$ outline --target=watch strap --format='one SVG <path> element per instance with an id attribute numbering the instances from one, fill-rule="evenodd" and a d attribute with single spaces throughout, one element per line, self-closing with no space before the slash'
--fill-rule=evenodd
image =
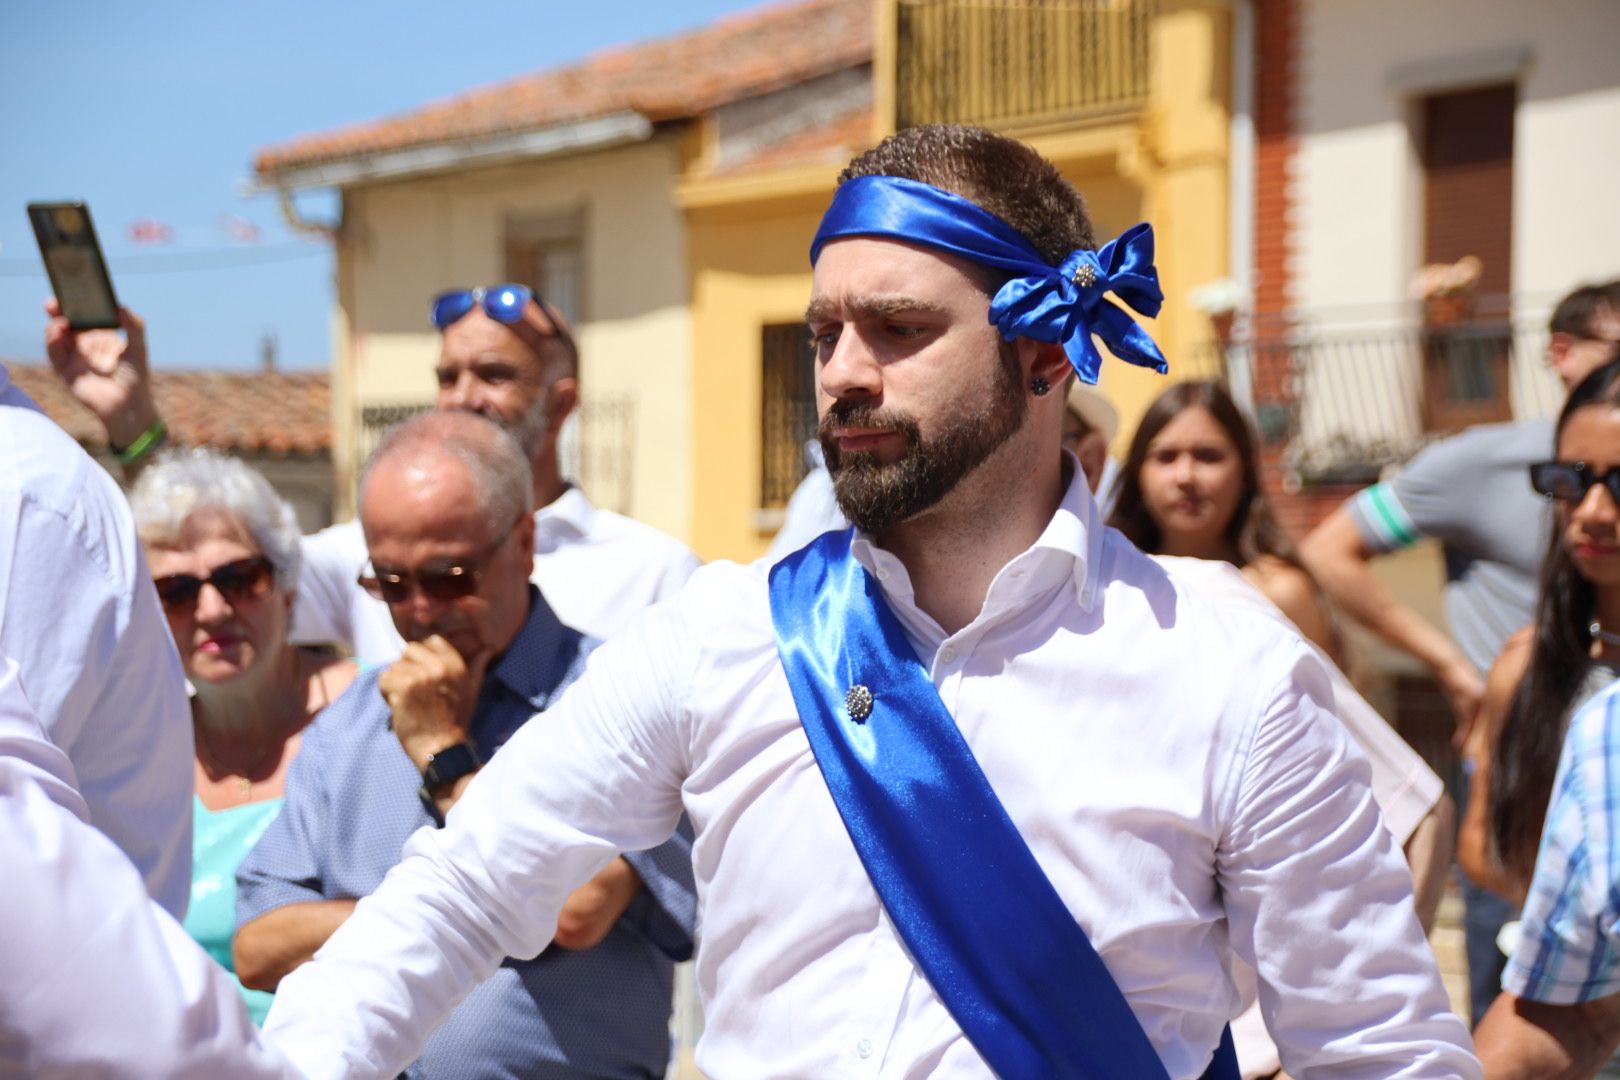
<path id="1" fill-rule="evenodd" d="M 484 762 L 477 749 L 471 742 L 464 741 L 443 749 L 430 757 L 422 774 L 423 786 L 431 791 L 444 785 L 449 784 L 479 769 Z"/>

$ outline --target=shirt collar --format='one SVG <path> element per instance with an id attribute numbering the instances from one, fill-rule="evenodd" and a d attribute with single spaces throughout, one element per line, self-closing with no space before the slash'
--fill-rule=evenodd
<path id="1" fill-rule="evenodd" d="M 1011 561 L 991 585 L 991 598 L 1001 591 L 1002 575 L 1017 565 L 1033 561 L 1039 572 L 1028 576 L 1020 591 L 1026 595 L 1061 576 L 1072 586 L 1081 609 L 1090 611 L 1095 601 L 1106 529 L 1076 457 L 1068 449 L 1062 451 L 1069 480 L 1056 512 L 1031 547 Z M 914 593 L 905 567 L 897 557 L 878 546 L 869 535 L 856 528 L 850 552 L 880 583 L 891 599 L 914 605 Z"/>
<path id="2" fill-rule="evenodd" d="M 530 609 L 523 626 L 489 674 L 537 708 L 544 708 L 571 666 L 565 651 L 576 635 L 562 624 L 536 587 L 529 584 Z"/>
<path id="3" fill-rule="evenodd" d="M 536 551 L 550 550 L 550 545 L 563 536 L 580 537 L 589 535 L 596 509 L 578 486 L 571 484 L 556 499 L 536 512 Z"/>

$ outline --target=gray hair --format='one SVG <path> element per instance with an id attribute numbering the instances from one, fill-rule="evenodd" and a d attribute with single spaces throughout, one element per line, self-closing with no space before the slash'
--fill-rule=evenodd
<path id="1" fill-rule="evenodd" d="M 201 511 L 218 511 L 239 521 L 274 567 L 277 585 L 287 592 L 296 590 L 301 562 L 300 532 L 293 508 L 280 497 L 264 476 L 237 459 L 208 448 L 167 451 L 140 476 L 129 496 L 139 538 L 145 543 L 160 546 L 177 546 L 188 518 Z"/>
<path id="2" fill-rule="evenodd" d="M 492 533 L 508 526 L 521 515 L 532 510 L 533 474 L 527 455 L 512 434 L 482 415 L 464 411 L 434 410 L 408 419 L 387 430 L 371 453 L 361 473 L 359 488 L 362 506 L 369 481 L 379 466 L 396 458 L 411 460 L 455 460 L 469 471 Z"/>

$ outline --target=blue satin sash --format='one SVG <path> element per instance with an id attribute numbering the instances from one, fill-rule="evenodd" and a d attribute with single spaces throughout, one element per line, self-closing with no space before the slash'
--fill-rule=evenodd
<path id="1" fill-rule="evenodd" d="M 1114 980 L 1009 818 L 876 585 L 850 551 L 853 530 L 825 534 L 772 567 L 768 584 L 778 651 L 814 755 L 869 877 L 910 953 L 972 1044 L 1000 1077 L 1167 1080 L 1167 1072 Z M 1237 1080 L 1239 1074 L 1228 1031 L 1206 1077 Z"/>

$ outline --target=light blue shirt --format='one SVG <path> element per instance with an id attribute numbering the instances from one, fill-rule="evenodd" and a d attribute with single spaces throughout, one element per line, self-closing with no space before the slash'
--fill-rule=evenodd
<path id="1" fill-rule="evenodd" d="M 695 900 L 689 838 L 681 833 L 656 849 L 626 856 L 645 885 L 603 942 L 578 952 L 552 946 L 535 959 L 507 959 L 489 980 L 475 988 L 431 1039 L 407 1076 L 498 1078 L 660 1077 L 668 1063 L 673 963 L 691 956 Z M 389 728 L 389 711 L 376 685 L 381 670 L 367 671 L 309 727 L 286 781 L 286 807 L 238 870 L 238 925 L 290 903 L 368 896 L 399 859 L 403 844 L 414 831 L 433 824 L 417 795 L 421 777 Z M 526 722 L 546 723 L 543 713 L 580 674 L 592 641 L 563 626 L 531 585 L 531 612 L 520 634 L 487 675 L 473 718 L 472 735 L 486 761 Z"/>
<path id="2" fill-rule="evenodd" d="M 1575 1004 L 1620 994 L 1620 683 L 1615 683 L 1587 703 L 1571 719 L 1553 789 L 1531 887 L 1522 914 L 1521 937 L 1503 976 L 1503 987 L 1523 998 L 1554 1004 Z"/>

